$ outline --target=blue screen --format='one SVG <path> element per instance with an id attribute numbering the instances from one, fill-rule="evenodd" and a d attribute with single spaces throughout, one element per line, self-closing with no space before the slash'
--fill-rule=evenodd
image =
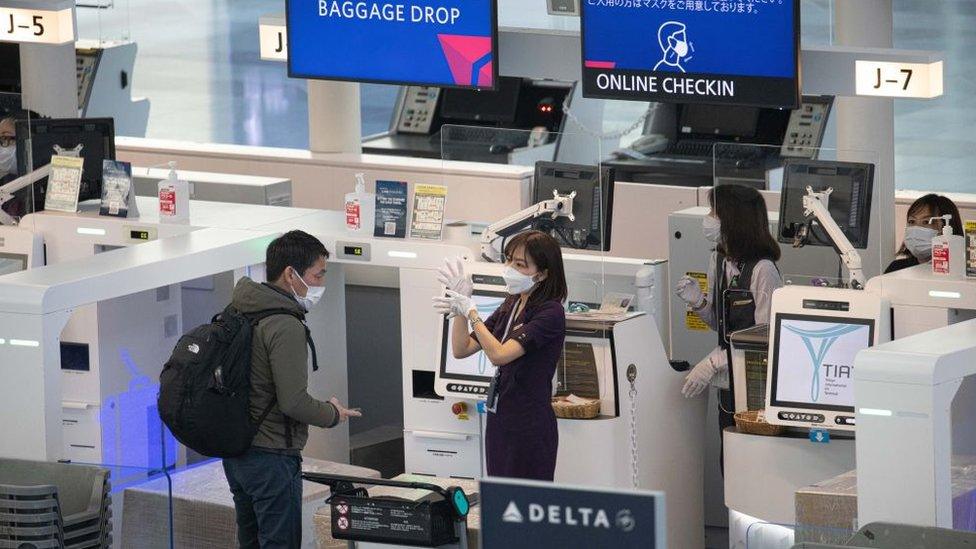
<path id="1" fill-rule="evenodd" d="M 497 77 L 495 0 L 287 0 L 287 12 L 289 73 L 292 77 L 391 83 L 435 85 L 445 87 L 493 88 Z"/>
<path id="2" fill-rule="evenodd" d="M 659 101 L 673 95 L 673 101 L 725 103 L 780 106 L 794 104 L 798 93 L 797 81 L 798 7 L 795 0 L 706 0 L 584 0 L 582 15 L 585 94 L 593 97 L 608 96 L 637 99 L 641 93 Z M 609 74 L 627 76 L 621 81 L 610 84 Z M 665 86 L 664 81 L 669 78 L 679 86 Z"/>

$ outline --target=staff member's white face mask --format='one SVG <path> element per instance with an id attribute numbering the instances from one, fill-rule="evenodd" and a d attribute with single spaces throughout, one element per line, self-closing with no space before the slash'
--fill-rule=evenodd
<path id="1" fill-rule="evenodd" d="M 502 275 L 505 281 L 508 294 L 515 295 L 523 293 L 533 288 L 536 283 L 533 276 L 524 274 L 520 272 L 512 266 L 506 266 Z"/>
<path id="2" fill-rule="evenodd" d="M 16 164 L 16 146 L 9 146 L 7 147 L 0 147 L 0 177 L 9 174 L 16 174 L 17 165 Z"/>
<path id="3" fill-rule="evenodd" d="M 717 217 L 710 215 L 706 215 L 703 219 L 702 226 L 703 234 L 707 241 L 714 243 L 718 243 L 721 236 L 721 225 L 720 221 Z"/>
<path id="4" fill-rule="evenodd" d="M 908 226 L 905 230 L 904 242 L 907 250 L 917 259 L 923 263 L 928 262 L 932 256 L 932 239 L 939 235 L 937 230 L 931 228 L 916 226 Z"/>

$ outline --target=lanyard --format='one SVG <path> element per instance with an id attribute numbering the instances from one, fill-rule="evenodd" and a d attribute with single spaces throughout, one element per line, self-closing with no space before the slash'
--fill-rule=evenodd
<path id="1" fill-rule="evenodd" d="M 507 322 L 506 327 L 500 342 L 504 343 L 508 337 L 510 330 L 515 319 L 519 312 L 519 308 L 520 302 L 517 301 Z"/>

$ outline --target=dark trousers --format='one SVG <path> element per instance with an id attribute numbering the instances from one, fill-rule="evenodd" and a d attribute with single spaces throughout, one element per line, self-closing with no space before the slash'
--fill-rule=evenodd
<path id="1" fill-rule="evenodd" d="M 283 454 L 252 448 L 240 457 L 223 459 L 224 470 L 234 499 L 238 532 L 238 545 L 243 549 L 296 548 L 301 546 L 302 530 L 301 502 L 302 496 L 301 457 Z"/>

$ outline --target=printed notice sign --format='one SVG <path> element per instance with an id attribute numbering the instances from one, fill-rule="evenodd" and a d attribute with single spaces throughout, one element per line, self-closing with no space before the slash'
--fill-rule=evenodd
<path id="1" fill-rule="evenodd" d="M 417 185 L 414 194 L 414 203 L 410 233 L 411 238 L 427 240 L 441 240 L 442 234 L 447 192 L 447 187 L 438 185 Z"/>
<path id="2" fill-rule="evenodd" d="M 48 181 L 44 206 L 45 210 L 60 211 L 73 213 L 77 211 L 84 160 L 82 157 L 72 157 L 60 155 L 54 155 L 51 159 L 51 170 Z"/>
<path id="3" fill-rule="evenodd" d="M 404 238 L 406 234 L 408 187 L 407 182 L 389 181 L 378 181 L 376 183 L 376 197 L 374 237 L 383 237 Z"/>

